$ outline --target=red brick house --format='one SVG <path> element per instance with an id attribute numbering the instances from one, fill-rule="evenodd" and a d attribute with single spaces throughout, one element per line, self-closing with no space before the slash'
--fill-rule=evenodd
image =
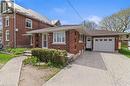
<path id="1" fill-rule="evenodd" d="M 42 48 L 49 48 L 60 49 L 68 51 L 70 53 L 76 54 L 82 50 L 88 49 L 90 50 L 97 51 L 101 51 L 114 52 L 119 49 L 120 45 L 119 36 L 125 33 L 119 33 L 110 31 L 100 30 L 86 30 L 83 25 L 61 25 L 59 21 L 51 21 L 49 20 L 45 17 L 29 9 L 29 10 L 22 7 L 18 5 L 14 4 L 15 12 L 16 15 L 12 14 L 6 13 L 3 14 L 3 43 L 4 47 L 32 47 L 37 48 L 35 47 Z M 9 8 L 11 8 L 13 7 L 8 5 L 10 4 L 7 4 Z"/>
<path id="2" fill-rule="evenodd" d="M 33 47 L 48 48 L 52 48 L 66 50 L 71 53 L 73 53 L 75 54 L 82 50 L 89 49 L 87 50 L 99 51 L 114 52 L 120 48 L 119 34 L 120 35 L 125 34 L 123 33 L 119 33 L 110 31 L 102 30 L 88 30 L 86 31 L 84 27 L 80 25 L 63 25 L 65 26 L 53 27 L 52 27 L 41 29 L 29 31 L 28 30 L 27 34 L 33 34 Z"/>
<path id="3" fill-rule="evenodd" d="M 5 12 L 2 16 L 3 24 L 3 43 L 4 47 L 31 47 L 32 45 L 32 38 L 31 34 L 30 36 L 25 36 L 26 32 L 31 30 L 36 29 L 45 28 L 55 26 L 50 22 L 52 21 L 48 20 L 45 16 L 42 16 L 34 11 L 30 10 L 31 9 L 26 9 L 16 4 L 12 5 L 9 4 L 12 2 L 7 2 L 6 4 L 12 11 L 12 13 Z M 15 7 L 15 11 L 14 13 L 14 9 Z"/>

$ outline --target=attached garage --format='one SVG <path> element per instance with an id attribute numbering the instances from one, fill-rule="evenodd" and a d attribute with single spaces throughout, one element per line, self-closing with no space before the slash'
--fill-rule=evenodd
<path id="1" fill-rule="evenodd" d="M 93 51 L 100 51 L 113 52 L 115 51 L 115 37 L 94 37 L 93 40 Z"/>

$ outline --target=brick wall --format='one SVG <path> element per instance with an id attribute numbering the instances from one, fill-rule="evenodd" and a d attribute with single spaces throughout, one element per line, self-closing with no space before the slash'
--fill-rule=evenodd
<path id="1" fill-rule="evenodd" d="M 66 44 L 53 44 L 53 33 L 49 33 L 48 38 L 48 48 L 51 48 L 64 50 L 69 51 L 67 52 L 75 54 L 79 52 L 80 49 L 81 51 L 81 47 L 83 49 L 82 43 L 81 45 L 79 42 L 79 32 L 78 32 L 74 30 L 68 30 L 70 31 L 66 31 Z"/>
<path id="2" fill-rule="evenodd" d="M 65 45 L 69 44 L 67 42 L 68 36 L 66 36 L 66 44 L 53 44 L 53 33 L 49 33 L 48 36 L 48 48 L 59 49 L 63 50 L 67 50 L 67 46 Z M 67 32 L 66 33 L 67 35 Z"/>
<path id="3" fill-rule="evenodd" d="M 14 47 L 14 40 L 13 42 L 14 38 L 14 32 L 13 34 L 14 30 L 13 27 L 14 29 L 14 18 L 13 14 L 10 14 L 6 15 L 6 14 L 2 16 L 2 21 L 3 19 L 2 23 L 3 21 L 3 31 L 2 29 L 3 33 L 3 40 L 2 38 L 3 42 L 2 40 L 4 47 L 9 47 L 7 46 Z M 9 30 L 10 34 L 10 41 L 5 41 L 6 38 L 5 33 L 6 35 L 6 30 Z M 5 27 L 5 17 L 8 16 L 9 16 L 9 21 L 10 19 L 9 26 L 7 27 Z"/>
<path id="4" fill-rule="evenodd" d="M 25 32 L 33 29 L 40 29 L 48 27 L 50 27 L 52 26 L 40 21 L 26 16 L 18 13 L 16 15 L 16 27 L 18 30 L 16 33 L 16 46 L 19 47 L 30 47 L 30 37 L 28 36 L 26 36 L 22 35 L 27 33 Z M 8 43 L 9 43 L 10 48 L 11 47 L 14 47 L 14 15 L 12 14 L 7 14 L 3 15 L 3 42 L 5 48 Z M 32 23 L 33 23 L 32 29 L 26 28 L 25 26 L 25 22 L 26 18 L 32 19 Z M 5 40 L 5 31 L 8 30 L 10 31 L 10 40 L 11 41 L 7 42 Z M 8 27 L 4 27 L 5 26 L 4 22 L 5 24 L 5 18 L 6 16 L 10 16 L 10 26 Z"/>

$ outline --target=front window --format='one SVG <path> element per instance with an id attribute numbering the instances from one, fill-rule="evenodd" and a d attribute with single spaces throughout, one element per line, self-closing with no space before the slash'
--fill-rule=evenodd
<path id="1" fill-rule="evenodd" d="M 8 27 L 9 25 L 9 16 L 5 17 L 5 27 Z"/>
<path id="2" fill-rule="evenodd" d="M 65 43 L 65 32 L 63 31 L 61 32 L 54 32 L 53 35 L 53 43 Z"/>
<path id="3" fill-rule="evenodd" d="M 26 28 L 32 28 L 32 20 L 30 19 L 26 19 Z"/>
<path id="4" fill-rule="evenodd" d="M 10 30 L 6 30 L 6 41 L 9 41 L 10 36 L 9 31 Z"/>
<path id="5" fill-rule="evenodd" d="M 7 11 L 7 3 L 4 1 L 1 2 L 2 8 L 1 10 L 3 14 L 4 13 Z"/>

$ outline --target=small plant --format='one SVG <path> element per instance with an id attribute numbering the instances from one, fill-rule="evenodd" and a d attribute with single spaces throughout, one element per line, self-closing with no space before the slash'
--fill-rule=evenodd
<path id="1" fill-rule="evenodd" d="M 37 65 L 35 64 L 39 61 L 38 58 L 34 57 L 29 57 L 23 61 L 24 66 L 25 65 L 29 64 L 32 65 Z"/>

